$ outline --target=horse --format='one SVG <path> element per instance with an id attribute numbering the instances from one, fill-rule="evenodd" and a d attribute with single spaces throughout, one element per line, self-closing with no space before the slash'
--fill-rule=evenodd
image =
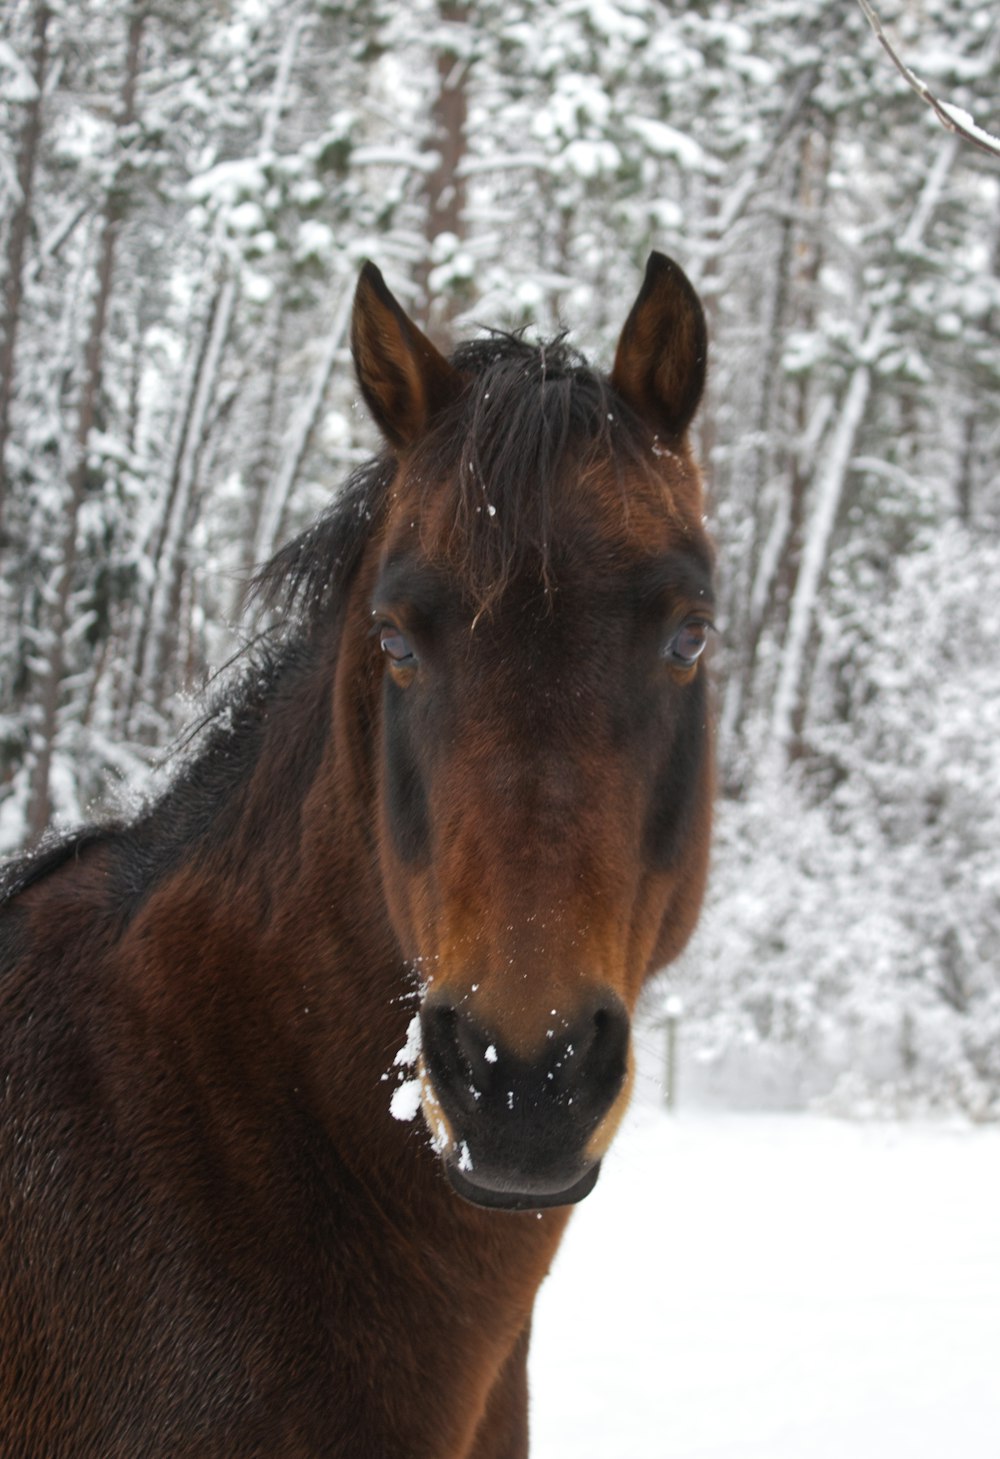
<path id="1" fill-rule="evenodd" d="M 698 917 L 708 863 L 713 767 L 705 646 L 711 634 L 713 557 L 689 431 L 706 378 L 706 327 L 698 296 L 678 265 L 655 252 L 624 324 L 610 374 L 596 370 L 566 342 L 487 332 L 445 357 L 403 309 L 372 262 L 359 272 L 350 333 L 358 385 L 384 440 L 315 524 L 279 552 L 255 583 L 275 630 L 236 673 L 167 786 L 127 818 L 88 826 L 8 866 L 0 915 L 0 1183 L 0 1452 L 12 1459 L 317 1459 L 522 1459 L 528 1452 L 526 1365 L 533 1303 L 574 1206 L 592 1190 L 633 1085 L 632 1019 L 643 982 L 681 950 Z"/>

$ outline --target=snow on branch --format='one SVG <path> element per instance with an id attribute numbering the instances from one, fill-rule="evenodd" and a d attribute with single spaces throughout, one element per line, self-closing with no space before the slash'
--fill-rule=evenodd
<path id="1" fill-rule="evenodd" d="M 876 37 L 901 75 L 922 100 L 933 110 L 945 128 L 992 156 L 1000 158 L 1000 139 L 979 127 L 969 113 L 960 108 L 940 100 L 930 89 L 901 59 L 887 38 L 878 15 L 868 0 L 858 1 Z"/>

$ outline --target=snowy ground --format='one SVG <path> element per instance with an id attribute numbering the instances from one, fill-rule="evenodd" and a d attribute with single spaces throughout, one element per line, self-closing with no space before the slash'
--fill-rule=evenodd
<path id="1" fill-rule="evenodd" d="M 536 1308 L 532 1362 L 532 1459 L 1000 1459 L 1000 1131 L 923 1126 L 850 1125 L 803 1115 L 671 1116 L 641 1106 L 621 1132 L 594 1193 L 579 1207 Z"/>

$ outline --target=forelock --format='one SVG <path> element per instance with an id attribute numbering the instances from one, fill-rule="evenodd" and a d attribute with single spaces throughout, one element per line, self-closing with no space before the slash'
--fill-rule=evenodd
<path id="1" fill-rule="evenodd" d="M 422 519 L 436 523 L 432 553 L 443 553 L 471 599 L 482 606 L 496 598 L 512 578 L 530 570 L 547 584 L 553 573 L 553 530 L 561 496 L 584 476 L 601 472 L 606 490 L 626 513 L 628 481 L 650 469 L 649 433 L 612 390 L 610 382 L 560 337 L 548 342 L 528 343 L 521 335 L 495 333 L 458 348 L 451 361 L 469 380 L 465 393 L 440 419 L 409 462 L 407 476 L 423 496 Z M 447 500 L 439 496 L 445 481 L 451 484 Z"/>

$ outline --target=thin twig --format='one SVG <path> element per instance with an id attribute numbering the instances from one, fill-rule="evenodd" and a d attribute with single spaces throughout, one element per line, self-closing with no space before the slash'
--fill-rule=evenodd
<path id="1" fill-rule="evenodd" d="M 967 113 L 940 100 L 930 89 L 899 57 L 886 36 L 878 15 L 868 0 L 858 1 L 876 37 L 899 72 L 914 91 L 933 111 L 945 128 L 990 155 L 1000 158 L 1000 140 L 979 128 Z"/>

